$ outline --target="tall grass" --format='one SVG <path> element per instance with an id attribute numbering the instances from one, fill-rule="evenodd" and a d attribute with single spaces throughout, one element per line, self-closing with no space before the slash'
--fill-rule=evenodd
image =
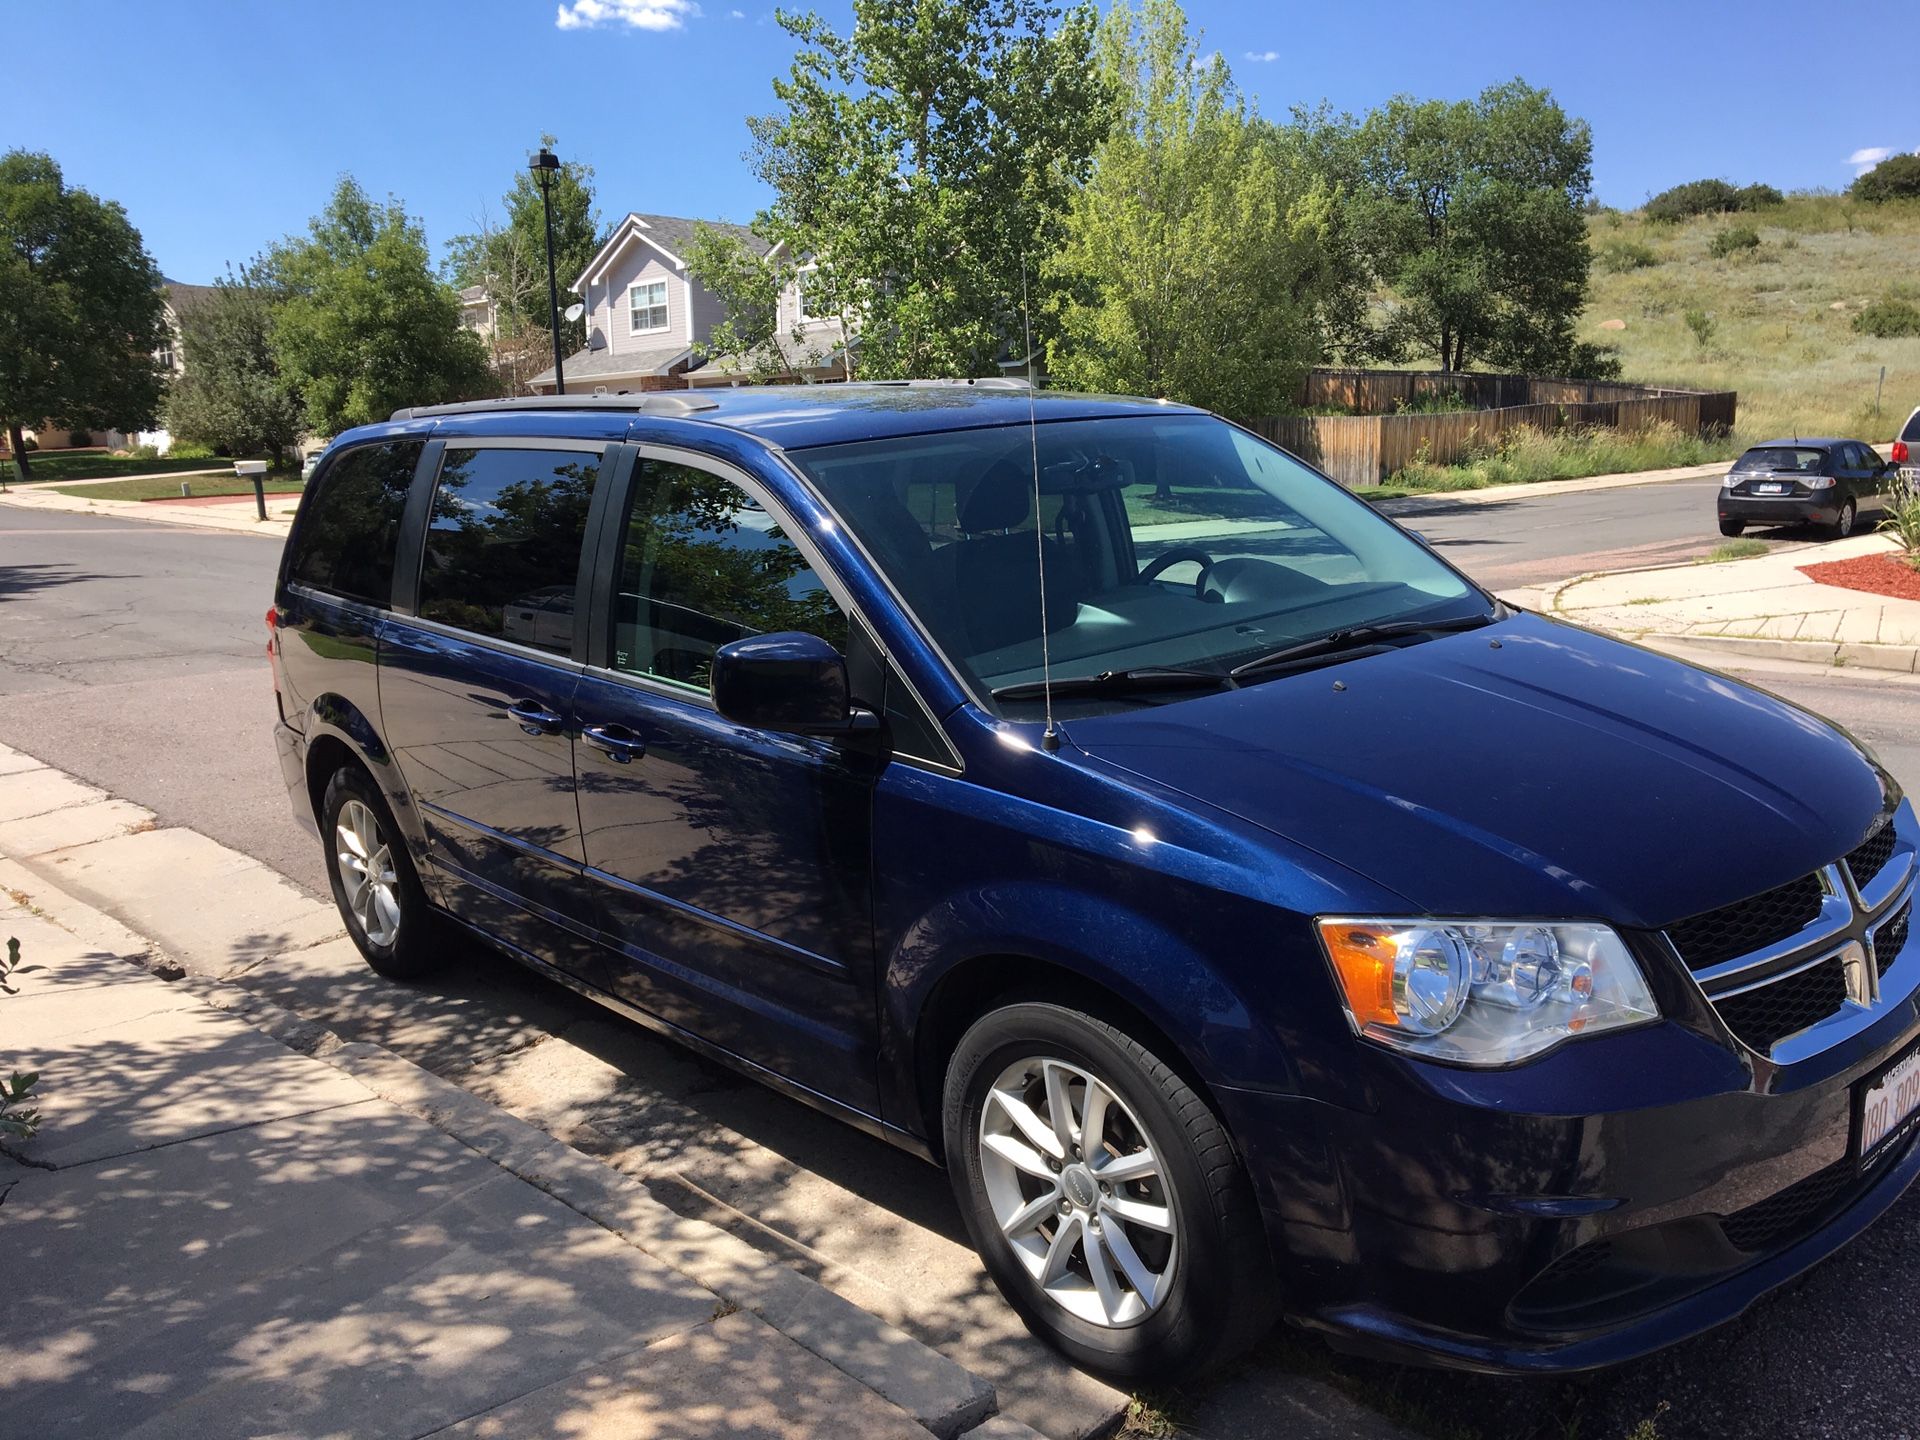
<path id="1" fill-rule="evenodd" d="M 1717 258 L 1711 253 L 1714 237 L 1727 227 L 1723 217 L 1654 225 L 1633 214 L 1605 212 L 1590 222 L 1597 262 L 1579 337 L 1615 346 L 1630 381 L 1739 391 L 1738 438 L 1750 443 L 1783 435 L 1841 434 L 1883 443 L 1920 399 L 1920 337 L 1875 337 L 1855 331 L 1852 317 L 1882 297 L 1920 299 L 1920 201 L 1868 206 L 1837 195 L 1802 195 L 1739 218 L 1757 231 L 1761 245 Z M 1709 319 L 1709 339 L 1700 343 L 1686 322 L 1687 311 L 1699 310 Z M 1654 264 L 1620 265 L 1615 256 L 1652 251 Z M 1873 408 L 1882 365 L 1887 370 L 1882 408 Z M 1625 321 L 1625 329 L 1601 330 L 1608 320 Z"/>
<path id="2" fill-rule="evenodd" d="M 1635 431 L 1593 428 L 1546 431 L 1524 426 L 1508 432 L 1497 447 L 1486 449 L 1457 464 L 1440 465 L 1418 461 L 1391 476 L 1385 491 L 1451 491 L 1705 464 L 1732 457 L 1741 447 L 1726 438 L 1704 438 L 1663 422 Z"/>

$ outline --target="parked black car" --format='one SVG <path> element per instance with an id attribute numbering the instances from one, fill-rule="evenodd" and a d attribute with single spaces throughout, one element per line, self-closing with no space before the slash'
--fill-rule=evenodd
<path id="1" fill-rule="evenodd" d="M 1844 538 L 1855 532 L 1862 502 L 1879 495 L 1898 465 L 1886 463 L 1869 444 L 1851 439 L 1818 438 L 1771 441 L 1748 449 L 1724 476 L 1716 504 L 1721 534 L 1738 537 L 1748 525 L 1767 527 L 1809 523 L 1822 528 L 1829 538 Z"/>

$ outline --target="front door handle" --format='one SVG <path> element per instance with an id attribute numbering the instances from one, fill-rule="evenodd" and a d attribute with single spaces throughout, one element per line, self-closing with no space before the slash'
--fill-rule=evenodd
<path id="1" fill-rule="evenodd" d="M 622 725 L 587 726 L 582 733 L 587 743 L 617 763 L 625 764 L 645 754 L 645 741 Z"/>
<path id="2" fill-rule="evenodd" d="M 507 712 L 525 733 L 535 736 L 558 733 L 563 723 L 561 716 L 537 702 L 529 700 L 519 700 L 509 705 Z"/>

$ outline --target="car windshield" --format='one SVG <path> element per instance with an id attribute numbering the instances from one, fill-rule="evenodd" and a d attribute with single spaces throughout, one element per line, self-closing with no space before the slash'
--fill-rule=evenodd
<path id="1" fill-rule="evenodd" d="M 1746 471 L 1818 473 L 1828 457 L 1824 448 L 1772 446 L 1754 448 L 1744 453 L 1736 463 L 1734 469 Z"/>
<path id="2" fill-rule="evenodd" d="M 1081 419 L 858 442 L 789 452 L 981 697 L 1041 679 L 1043 614 L 1054 682 L 1145 670 L 1224 672 L 1289 645 L 1363 627 L 1488 616 L 1491 602 L 1420 544 L 1345 490 L 1270 444 L 1210 416 L 1172 415 Z M 1143 684 L 1117 704 L 1180 699 L 1179 688 L 1155 695 Z M 1001 707 L 1023 715 L 1032 697 L 1003 697 Z"/>

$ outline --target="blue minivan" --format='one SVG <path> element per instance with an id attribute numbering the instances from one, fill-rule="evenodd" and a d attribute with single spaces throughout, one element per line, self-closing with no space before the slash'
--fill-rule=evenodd
<path id="1" fill-rule="evenodd" d="M 1920 834 L 1912 804 L 1860 743 L 1808 711 L 1722 676 L 1502 604 L 1342 487 L 1246 430 L 1181 405 L 1051 393 L 994 382 L 747 389 L 484 402 L 407 411 L 332 444 L 298 511 L 269 617 L 281 756 L 295 811 L 322 836 L 336 900 L 370 965 L 401 980 L 460 958 L 462 930 L 634 1019 L 944 1167 L 982 1261 L 1029 1326 L 1083 1366 L 1121 1379 L 1190 1375 L 1252 1343 L 1279 1315 L 1359 1351 L 1499 1372 L 1578 1370 L 1625 1360 L 1725 1321 L 1871 1224 L 1920 1170 L 1920 946 L 1909 939 Z"/>

